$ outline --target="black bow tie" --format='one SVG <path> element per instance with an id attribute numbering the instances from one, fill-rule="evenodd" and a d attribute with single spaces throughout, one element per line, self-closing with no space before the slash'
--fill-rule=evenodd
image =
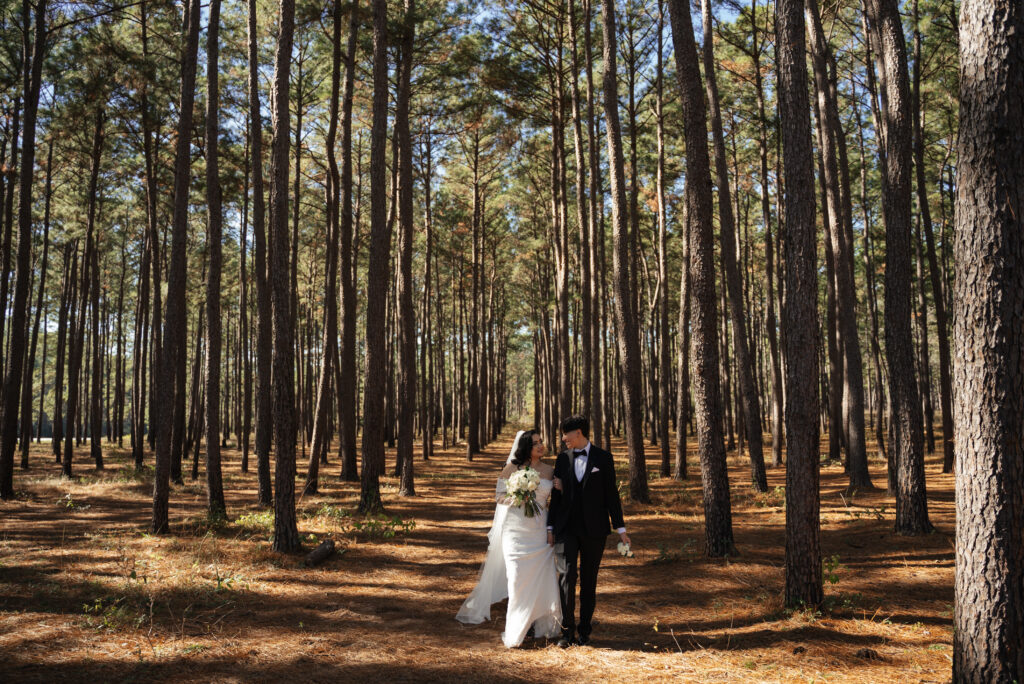
<path id="1" fill-rule="evenodd" d="M 574 459 L 582 456 L 586 456 L 588 451 L 584 450 L 576 450 L 572 453 L 574 453 Z"/>

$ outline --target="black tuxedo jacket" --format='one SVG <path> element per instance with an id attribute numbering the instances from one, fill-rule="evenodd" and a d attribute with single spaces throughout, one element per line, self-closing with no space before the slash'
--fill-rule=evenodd
<path id="1" fill-rule="evenodd" d="M 586 471 L 582 481 L 577 481 L 574 468 L 572 451 L 563 451 L 557 456 L 554 473 L 562 482 L 562 491 L 554 490 L 550 502 L 548 524 L 552 527 L 556 539 L 562 539 L 570 524 L 576 498 L 580 496 L 584 528 L 589 536 L 605 536 L 611 533 L 612 527 L 619 528 L 624 527 L 622 508 L 618 492 L 612 454 L 591 443 Z"/>

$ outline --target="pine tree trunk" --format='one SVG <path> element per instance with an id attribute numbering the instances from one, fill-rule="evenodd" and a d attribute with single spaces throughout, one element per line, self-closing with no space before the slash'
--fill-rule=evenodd
<path id="1" fill-rule="evenodd" d="M 611 169 L 610 173 L 614 244 L 613 261 L 615 292 L 615 315 L 619 330 L 617 341 L 623 363 L 624 417 L 629 463 L 629 490 L 631 499 L 638 502 L 650 502 L 642 435 L 643 405 L 640 374 L 641 366 L 638 324 L 633 308 L 633 295 L 629 287 L 629 263 L 631 256 L 628 241 L 629 232 L 625 190 L 624 162 L 617 100 L 615 7 L 612 0 L 604 0 L 602 5 L 603 51 L 604 72 L 603 83 L 608 157 Z"/>
<path id="2" fill-rule="evenodd" d="M 805 41 L 802 0 L 780 0 L 777 7 L 776 32 L 785 195 L 785 216 L 782 233 L 785 261 L 785 296 L 782 314 L 782 327 L 787 330 L 783 345 L 786 369 L 786 432 L 788 451 L 786 498 L 786 543 L 785 602 L 787 606 L 816 606 L 823 600 L 820 541 L 819 494 L 818 366 L 806 352 L 815 346 L 817 313 L 817 277 L 813 162 L 805 53 Z"/>
<path id="3" fill-rule="evenodd" d="M 175 152 L 172 232 L 164 323 L 163 345 L 155 393 L 160 399 L 156 404 L 156 465 L 151 533 L 164 534 L 169 532 L 168 507 L 173 430 L 178 411 L 175 395 L 184 391 L 180 380 L 185 361 L 186 295 L 186 248 L 190 175 L 190 135 L 178 135 Z M 191 131 L 196 80 L 200 12 L 198 0 L 189 0 L 184 8 L 178 131 Z"/>
<path id="4" fill-rule="evenodd" d="M 415 0 L 405 0 L 400 52 L 399 86 L 395 119 L 396 137 L 399 148 L 398 194 L 399 233 L 398 269 L 399 356 L 400 360 L 398 398 L 398 448 L 397 459 L 401 469 L 399 495 L 415 496 L 413 447 L 416 404 L 416 324 L 413 299 L 412 262 L 413 257 L 414 217 L 413 159 L 409 117 L 411 81 L 416 13 Z"/>
<path id="5" fill-rule="evenodd" d="M 707 120 L 697 52 L 688 5 L 681 0 L 671 0 L 670 5 L 671 25 L 684 125 L 686 148 L 686 209 L 688 222 L 691 313 L 691 347 L 695 412 L 704 496 L 706 554 L 716 557 L 735 553 L 725 447 L 722 431 L 723 407 L 720 380 L 717 335 L 711 170 L 707 141 Z"/>
<path id="6" fill-rule="evenodd" d="M 340 222 L 341 326 L 339 357 L 340 381 L 337 386 L 341 467 L 340 479 L 353 482 L 358 479 L 357 466 L 358 453 L 357 442 L 357 398 L 358 375 L 356 361 L 356 299 L 353 236 L 354 229 L 352 163 L 352 112 L 355 74 L 355 58 L 359 22 L 359 3 L 355 0 L 351 6 L 341 118 L 342 132 L 342 154 Z"/>
<path id="7" fill-rule="evenodd" d="M 361 491 L 359 509 L 362 514 L 383 510 L 379 486 L 379 478 L 384 469 L 384 400 L 386 367 L 385 342 L 386 304 L 390 275 L 390 227 L 387 220 L 386 167 L 388 75 L 387 58 L 387 0 L 373 0 L 373 95 L 371 143 L 371 214 L 370 247 L 366 302 L 366 384 L 364 394 Z"/>
<path id="8" fill-rule="evenodd" d="M 275 450 L 274 523 L 273 550 L 284 553 L 296 552 L 301 548 L 295 512 L 295 479 L 297 428 L 295 394 L 295 318 L 288 229 L 288 190 L 290 118 L 289 101 L 289 79 L 294 30 L 295 0 L 279 0 L 279 28 L 272 95 L 271 115 L 273 132 L 271 154 L 268 256 L 268 278 L 273 306 L 272 405 Z"/>
<path id="9" fill-rule="evenodd" d="M 259 96 L 259 66 L 257 56 L 258 33 L 256 0 L 248 0 L 248 94 L 253 194 L 253 229 L 255 245 L 254 267 L 257 303 L 256 380 L 256 425 L 254 446 L 257 460 L 258 504 L 267 508 L 271 505 L 273 496 L 270 474 L 270 452 L 273 435 L 271 382 L 272 368 L 272 309 L 270 287 L 268 280 L 262 145 L 263 126 Z"/>
<path id="10" fill-rule="evenodd" d="M 1024 256 L 1024 144 L 1020 135 L 1024 122 L 1024 14 L 1019 2 L 965 0 L 960 11 L 960 121 L 957 147 L 958 181 L 954 238 L 955 273 L 953 320 L 956 453 L 956 562 L 953 661 L 953 682 L 1018 682 L 1024 680 L 1024 452 L 1020 438 L 1024 421 L 1024 376 L 1021 372 L 1024 331 L 1020 323 L 1024 314 L 1024 271 L 1019 267 Z"/>
<path id="11" fill-rule="evenodd" d="M 0 438 L 0 499 L 7 500 L 14 498 L 13 481 L 13 468 L 14 452 L 18 436 L 18 423 L 22 376 L 25 366 L 25 351 L 30 289 L 32 232 L 32 185 L 35 161 L 36 118 L 41 84 L 43 60 L 46 52 L 46 0 L 38 0 L 35 15 L 35 39 L 30 44 L 30 1 L 23 0 L 22 28 L 23 36 L 23 93 L 25 97 L 24 137 L 19 170 L 19 192 L 17 278 L 12 305 L 10 336 L 11 342 L 6 361 L 6 371 L 0 408 L 3 414 Z M 6 319 L 7 304 L 6 292 L 0 303 Z M 6 287 L 8 276 L 6 267 L 2 275 Z M 0 344 L 4 338 L 0 329 Z"/>
<path id="12" fill-rule="evenodd" d="M 896 509 L 896 533 L 904 535 L 924 534 L 933 530 L 928 518 L 924 471 L 922 419 L 911 332 L 910 251 L 911 227 L 910 188 L 912 125 L 906 47 L 896 0 L 866 0 L 867 12 L 879 49 L 884 124 L 882 169 L 883 179 L 882 205 L 886 228 L 885 317 L 885 342 L 888 365 L 893 438 L 891 446 L 897 473 Z"/>
<path id="13" fill-rule="evenodd" d="M 206 146 L 206 189 L 208 216 L 207 236 L 209 259 L 209 268 L 207 280 L 206 304 L 205 409 L 206 443 L 206 465 L 208 512 L 211 517 L 223 517 L 226 512 L 222 482 L 220 426 L 222 341 L 221 299 L 222 245 L 222 223 L 221 188 L 219 174 L 219 50 L 220 0 L 210 0 L 207 42 L 207 90 L 205 142 Z"/>

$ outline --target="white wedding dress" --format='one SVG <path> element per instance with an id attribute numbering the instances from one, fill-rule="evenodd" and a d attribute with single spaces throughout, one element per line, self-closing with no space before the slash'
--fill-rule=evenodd
<path id="1" fill-rule="evenodd" d="M 457 614 L 456 619 L 466 624 L 477 624 L 490 619 L 491 605 L 508 597 L 505 630 L 502 635 L 503 644 L 509 648 L 519 647 L 532 624 L 535 637 L 554 637 L 561 633 L 561 605 L 557 582 L 554 548 L 547 543 L 547 508 L 552 489 L 552 480 L 541 479 L 535 496 L 540 509 L 533 517 L 527 517 L 522 507 L 497 503 L 492 527 L 488 535 L 489 545 L 478 583 Z M 497 495 L 505 493 L 505 480 L 498 479 Z"/>

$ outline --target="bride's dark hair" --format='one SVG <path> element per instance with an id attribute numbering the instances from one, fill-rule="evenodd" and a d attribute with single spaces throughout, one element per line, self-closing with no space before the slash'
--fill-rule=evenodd
<path id="1" fill-rule="evenodd" d="M 532 436 L 539 431 L 533 429 L 525 431 L 519 438 L 516 444 L 515 454 L 512 459 L 512 463 L 518 466 L 528 463 L 532 460 L 531 455 L 533 444 Z"/>

